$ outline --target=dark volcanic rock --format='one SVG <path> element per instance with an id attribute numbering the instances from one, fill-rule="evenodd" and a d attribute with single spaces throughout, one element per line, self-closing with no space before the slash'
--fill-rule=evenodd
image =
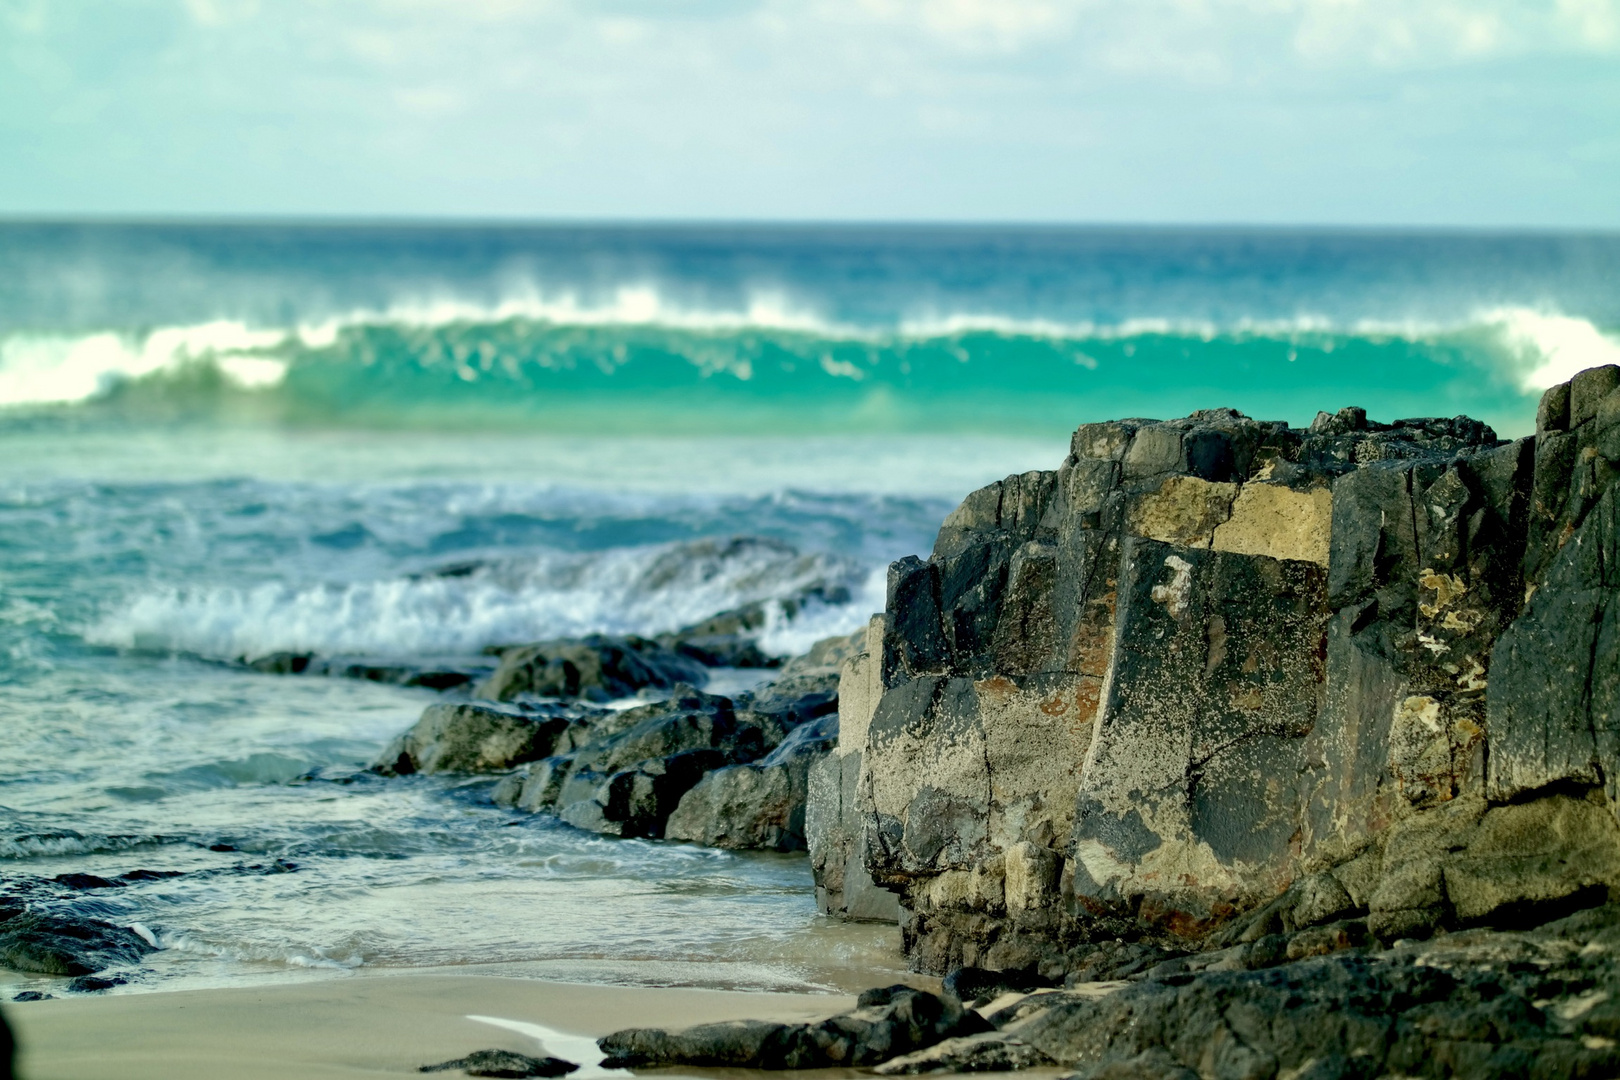
<path id="1" fill-rule="evenodd" d="M 698 1066 L 791 1069 L 868 1066 L 933 1045 L 949 1037 L 971 1035 L 988 1029 L 988 1023 L 950 997 L 940 997 L 902 985 L 862 994 L 857 1009 L 814 1024 L 785 1024 L 761 1021 L 739 1021 L 702 1025 L 674 1033 L 656 1029 L 627 1029 L 598 1040 L 608 1067 Z"/>
<path id="2" fill-rule="evenodd" d="M 756 763 L 735 765 L 710 772 L 684 796 L 668 820 L 664 835 L 668 839 L 693 841 L 713 847 L 740 849 L 798 850 L 804 848 L 804 816 L 810 767 L 829 753 L 837 741 L 837 713 L 795 727 L 776 749 Z"/>
<path id="3" fill-rule="evenodd" d="M 1620 941 L 1620 913 L 1607 909 L 1522 935 L 1475 930 L 1433 943 L 1404 946 L 1385 954 L 1345 954 L 1309 959 L 1262 971 L 1218 971 L 1143 981 L 1102 997 L 1059 994 L 1035 997 L 996 1019 L 1003 1033 L 1021 1039 L 1084 1077 L 1191 1075 L 1201 1077 L 1432 1077 L 1613 1076 L 1620 1070 L 1620 1052 L 1608 1031 L 1616 1025 L 1604 1007 L 1620 982 L 1612 951 Z"/>
<path id="4" fill-rule="evenodd" d="M 1017 1037 L 994 1031 L 947 1039 L 926 1049 L 892 1059 L 873 1069 L 878 1075 L 915 1075 L 937 1073 L 1001 1072 L 1056 1065 L 1049 1056 Z"/>
<path id="5" fill-rule="evenodd" d="M 0 926 L 0 965 L 16 971 L 68 976 L 88 975 L 108 967 L 136 963 L 154 948 L 133 931 L 91 919 L 34 911 L 10 909 Z"/>
<path id="6" fill-rule="evenodd" d="M 1620 368 L 1590 370 L 1544 397 L 1536 438 L 1507 443 L 1468 417 L 1374 423 L 1358 408 L 1323 414 L 1305 431 L 1217 409 L 1166 422 L 1130 420 L 1081 426 L 1060 469 L 1011 477 L 972 494 L 943 523 L 931 555 L 891 566 L 888 601 L 841 686 L 839 745 L 810 772 L 806 830 L 823 910 L 852 915 L 880 888 L 898 901 L 906 949 L 915 968 L 940 974 L 961 966 L 1083 980 L 1140 977 L 1164 964 L 1184 977 L 1263 970 L 1288 960 L 1479 926 L 1523 927 L 1605 900 L 1620 876 L 1620 493 Z"/>
<path id="7" fill-rule="evenodd" d="M 770 748 L 773 731 L 738 715 L 730 698 L 705 694 L 690 687 L 678 687 L 670 699 L 612 714 L 591 732 L 594 737 L 573 750 L 547 757 L 502 781 L 493 795 L 498 803 L 529 811 L 552 811 L 579 828 L 617 835 L 659 837 L 681 798 L 711 770 L 760 758 Z"/>
<path id="8" fill-rule="evenodd" d="M 475 689 L 475 696 L 504 702 L 525 694 L 544 697 L 583 698 L 602 701 L 629 697 L 644 689 L 669 689 L 680 683 L 702 685 L 708 678 L 703 664 L 644 638 L 595 635 L 579 639 L 565 639 L 506 649 L 495 672 Z"/>
<path id="9" fill-rule="evenodd" d="M 981 968 L 959 967 L 950 972 L 943 981 L 943 990 L 966 1003 L 977 1004 L 1007 993 L 1025 992 L 1054 985 L 1053 981 L 1043 977 L 1035 970 L 1013 971 L 993 971 Z"/>
<path id="10" fill-rule="evenodd" d="M 372 768 L 393 775 L 450 771 L 469 772 L 496 772 L 572 749 L 588 741 L 593 728 L 608 716 L 603 711 L 575 705 L 536 705 L 525 708 L 478 702 L 429 705 L 416 725 L 393 741 Z"/>
<path id="11" fill-rule="evenodd" d="M 493 793 L 496 803 L 532 812 L 551 811 L 577 827 L 612 834 L 693 840 L 719 847 L 794 850 L 804 846 L 804 818 L 810 768 L 830 752 L 838 737 L 838 665 L 852 650 L 848 637 L 820 641 L 807 656 L 787 662 L 778 680 L 731 700 L 682 686 L 667 700 L 595 717 L 567 749 L 560 744 L 551 754 L 502 780 Z"/>
<path id="12" fill-rule="evenodd" d="M 244 657 L 241 662 L 250 669 L 267 674 L 341 677 L 408 686 L 418 686 L 441 691 L 463 687 L 488 676 L 493 668 L 489 663 L 463 659 L 440 661 L 407 661 L 385 658 L 339 657 L 320 657 L 310 653 L 278 652 L 256 657 Z"/>
<path id="13" fill-rule="evenodd" d="M 476 1051 L 463 1058 L 432 1065 L 421 1066 L 418 1071 L 422 1073 L 461 1070 L 469 1076 L 511 1078 L 542 1077 L 559 1077 L 578 1070 L 577 1064 L 553 1057 L 537 1058 L 515 1052 L 491 1049 Z"/>

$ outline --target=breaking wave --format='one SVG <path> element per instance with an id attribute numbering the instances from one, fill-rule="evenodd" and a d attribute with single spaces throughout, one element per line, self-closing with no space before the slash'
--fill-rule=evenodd
<path id="1" fill-rule="evenodd" d="M 1061 428 L 1083 419 L 1136 411 L 1137 399 L 1176 401 L 1183 388 L 1206 406 L 1211 393 L 1306 420 L 1321 403 L 1322 386 L 1365 386 L 1366 405 L 1430 399 L 1441 384 L 1464 410 L 1488 416 L 1582 368 L 1620 360 L 1620 336 L 1584 318 L 1525 307 L 1488 308 L 1457 322 L 1335 322 L 1317 316 L 1218 323 L 1167 319 L 1132 319 L 1113 324 L 1070 323 L 969 313 L 915 316 L 884 327 L 827 321 L 775 295 L 760 295 L 734 309 L 691 309 L 670 303 L 654 288 L 635 286 L 592 305 L 572 295 L 526 295 L 488 306 L 449 300 L 409 304 L 280 329 L 224 320 L 133 333 L 15 334 L 0 340 L 0 407 L 88 406 L 136 414 L 250 415 L 301 423 L 423 426 L 544 425 L 546 430 L 686 432 Z"/>
<path id="2" fill-rule="evenodd" d="M 549 553 L 454 565 L 431 572 L 356 583 L 298 586 L 270 582 L 249 587 L 167 587 L 139 594 L 93 626 L 85 637 L 94 644 L 150 651 L 174 651 L 215 658 L 254 657 L 280 651 L 400 657 L 474 654 L 484 647 L 600 632 L 650 635 L 677 629 L 724 610 L 758 602 L 768 604 L 762 647 L 787 655 L 830 633 L 850 632 L 882 603 L 882 580 L 853 559 L 825 554 L 803 554 L 783 542 L 747 537 L 575 553 Z M 820 598 L 788 612 L 781 602 L 808 595 Z"/>

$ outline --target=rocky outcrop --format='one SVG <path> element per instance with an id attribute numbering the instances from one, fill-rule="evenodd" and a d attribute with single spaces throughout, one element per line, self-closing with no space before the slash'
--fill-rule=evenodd
<path id="1" fill-rule="evenodd" d="M 1348 923 L 1170 959 L 1125 975 L 1114 964 L 1131 949 L 1097 947 L 1108 959 L 1085 972 L 1070 972 L 1070 989 L 1008 994 L 976 1011 L 961 1006 L 950 989 L 941 999 L 899 986 L 863 993 L 856 1011 L 817 1024 L 793 1025 L 756 1021 L 706 1025 L 683 1032 L 631 1029 L 600 1041 L 612 1064 L 799 1068 L 834 1064 L 871 1066 L 878 1075 L 997 1072 L 1036 1067 L 1066 1067 L 1075 1080 L 1354 1080 L 1461 1077 L 1477 1080 L 1620 1076 L 1620 908 L 1606 904 L 1531 931 L 1465 930 L 1386 948 Z M 958 971 L 946 983 L 991 989 L 986 971 L 966 980 Z"/>
<path id="2" fill-rule="evenodd" d="M 577 827 L 613 835 L 662 837 L 666 820 L 682 798 L 708 771 L 761 758 L 780 736 L 746 715 L 740 716 L 729 698 L 705 694 L 690 687 L 679 687 L 671 699 L 627 710 L 614 715 L 611 729 L 599 728 L 596 737 L 573 751 L 549 756 L 504 779 L 493 793 L 497 803 L 529 811 L 551 811 Z"/>
<path id="3" fill-rule="evenodd" d="M 1546 394 L 1534 438 L 1506 444 L 1469 418 L 1370 423 L 1360 409 L 1320 415 L 1307 431 L 1215 409 L 1170 422 L 1133 420 L 1081 426 L 1060 469 L 1011 477 L 971 495 L 943 523 L 931 557 L 893 564 L 887 606 L 844 671 L 838 749 L 811 772 L 807 830 L 822 908 L 852 914 L 877 885 L 896 899 L 912 964 L 938 974 L 963 965 L 1064 976 L 1108 941 L 1172 952 L 1242 945 L 1354 919 L 1383 941 L 1481 925 L 1522 925 L 1603 900 L 1620 879 L 1616 736 L 1620 720 L 1620 536 L 1611 481 L 1620 458 L 1620 369 L 1600 368 Z"/>

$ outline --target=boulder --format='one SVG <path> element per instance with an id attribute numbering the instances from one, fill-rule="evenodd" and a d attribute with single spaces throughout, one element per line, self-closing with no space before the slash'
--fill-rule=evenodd
<path id="1" fill-rule="evenodd" d="M 875 1067 L 873 1071 L 880 1075 L 917 1075 L 939 1073 L 1005 1072 L 1028 1068 L 1051 1066 L 1057 1064 L 1044 1053 L 1019 1038 L 995 1031 L 947 1039 L 928 1048 L 895 1058 Z"/>
<path id="2" fill-rule="evenodd" d="M 847 637 L 820 641 L 807 656 L 788 661 L 778 679 L 733 699 L 703 693 L 690 686 L 677 685 L 669 699 L 617 712 L 593 711 L 548 749 L 538 742 L 528 752 L 533 763 L 499 781 L 492 795 L 497 804 L 531 812 L 551 812 L 579 828 L 610 834 L 691 840 L 719 847 L 791 851 L 805 846 L 804 814 L 812 766 L 829 753 L 838 736 L 838 662 L 850 649 Z"/>
<path id="3" fill-rule="evenodd" d="M 506 649 L 501 655 L 497 670 L 473 690 L 476 697 L 508 702 L 521 695 L 605 701 L 629 697 L 644 689 L 667 690 L 680 683 L 702 685 L 707 677 L 705 665 L 645 638 L 594 635 L 579 639 L 562 639 Z"/>
<path id="4" fill-rule="evenodd" d="M 804 814 L 810 768 L 829 753 L 837 738 L 837 712 L 795 727 L 777 748 L 757 762 L 726 767 L 708 773 L 685 795 L 667 821 L 665 839 L 690 841 L 721 848 L 791 851 L 804 849 Z"/>
<path id="5" fill-rule="evenodd" d="M 663 837 L 666 821 L 685 795 L 711 770 L 760 759 L 772 745 L 773 730 L 738 714 L 731 699 L 703 693 L 689 686 L 676 686 L 672 698 L 603 716 L 587 733 L 589 737 L 574 748 L 544 758 L 503 780 L 492 794 L 497 803 L 533 812 L 550 811 L 578 828 L 614 835 Z"/>
<path id="6" fill-rule="evenodd" d="M 132 930 L 97 920 L 34 910 L 10 908 L 0 910 L 0 965 L 15 971 L 64 976 L 86 976 L 107 968 L 137 963 L 155 947 Z"/>
<path id="7" fill-rule="evenodd" d="M 578 706 L 540 705 L 522 708 L 483 702 L 448 704 L 429 705 L 416 725 L 390 743 L 371 768 L 386 775 L 445 772 L 489 773 L 506 771 L 517 765 L 567 751 L 588 741 L 592 730 L 607 716 L 603 712 Z"/>

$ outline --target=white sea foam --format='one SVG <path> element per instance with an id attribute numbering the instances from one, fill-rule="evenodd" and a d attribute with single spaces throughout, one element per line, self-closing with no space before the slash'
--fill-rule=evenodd
<path id="1" fill-rule="evenodd" d="M 213 362 L 226 377 L 248 389 L 277 384 L 285 374 L 286 362 L 249 354 L 278 346 L 288 339 L 287 331 L 254 329 L 241 322 L 220 320 L 196 325 L 167 327 L 140 336 L 107 332 L 84 335 L 16 335 L 0 341 L 0 406 L 31 405 L 79 402 L 106 392 L 118 383 L 193 362 Z"/>
<path id="2" fill-rule="evenodd" d="M 850 561 L 826 555 L 802 555 L 781 543 L 745 540 L 617 549 L 586 555 L 547 555 L 525 561 L 488 564 L 454 576 L 427 575 L 342 584 L 172 587 L 141 593 L 99 621 L 85 636 L 94 644 L 230 658 L 287 651 L 405 657 L 473 653 L 486 646 L 597 632 L 657 634 L 744 604 L 791 596 L 818 584 L 858 585 L 862 603 L 871 603 L 872 586 Z M 842 604 L 813 605 L 794 620 L 777 615 L 767 628 L 765 646 L 785 654 L 865 616 L 870 607 L 850 616 Z"/>
<path id="3" fill-rule="evenodd" d="M 152 836 L 108 836 L 82 835 L 69 831 L 0 837 L 0 859 L 20 859 L 53 858 L 65 856 L 116 853 L 166 842 L 163 838 Z"/>
<path id="4" fill-rule="evenodd" d="M 1519 381 L 1525 391 L 1541 390 L 1567 380 L 1580 371 L 1591 367 L 1620 363 L 1620 339 L 1604 334 L 1588 320 L 1524 308 L 1500 308 L 1487 313 L 1486 321 L 1495 327 L 1520 364 Z"/>

